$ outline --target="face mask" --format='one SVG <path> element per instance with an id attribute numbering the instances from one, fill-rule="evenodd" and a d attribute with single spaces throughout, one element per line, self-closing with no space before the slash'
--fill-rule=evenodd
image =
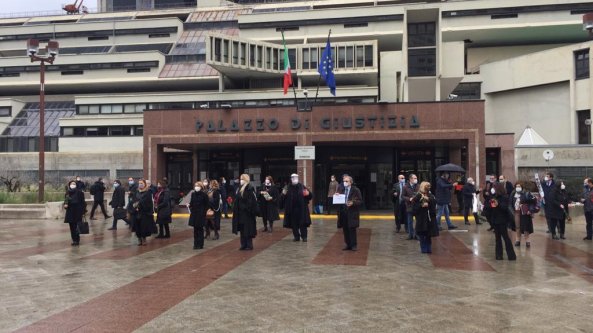
<path id="1" fill-rule="evenodd" d="M 517 187 L 516 190 L 516 192 L 522 192 L 522 188 L 521 187 Z"/>
<path id="2" fill-rule="evenodd" d="M 265 184 L 267 186 L 271 186 L 271 182 L 270 181 L 266 181 Z"/>
<path id="3" fill-rule="evenodd" d="M 347 188 L 349 188 L 351 184 L 348 182 L 344 182 L 344 186 Z"/>
<path id="4" fill-rule="evenodd" d="M 419 180 L 415 179 L 410 182 L 414 185 L 415 185 L 419 182 L 417 181 Z"/>
<path id="5" fill-rule="evenodd" d="M 195 188 L 194 186 L 194 190 L 197 192 L 200 192 L 201 191 L 201 187 L 196 186 Z"/>
<path id="6" fill-rule="evenodd" d="M 140 183 L 138 187 L 140 188 L 138 189 L 144 189 L 145 185 L 142 183 Z"/>
<path id="7" fill-rule="evenodd" d="M 292 178 L 291 181 L 293 185 L 295 185 L 299 183 L 299 179 L 297 178 Z"/>
<path id="8" fill-rule="evenodd" d="M 119 187 L 119 184 L 118 183 L 114 183 L 113 186 L 115 188 Z"/>
<path id="9" fill-rule="evenodd" d="M 70 189 L 76 189 L 76 185 L 72 184 L 71 186 L 70 184 Z"/>
<path id="10" fill-rule="evenodd" d="M 242 186 L 245 185 L 245 180 L 241 179 L 240 181 L 240 185 Z"/>
<path id="11" fill-rule="evenodd" d="M 493 187 L 490 192 L 492 193 L 490 194 L 495 194 L 496 192 L 496 191 Z"/>
<path id="12" fill-rule="evenodd" d="M 566 188 L 564 184 L 562 184 L 560 188 L 562 189 L 560 190 L 565 190 L 565 188 Z"/>
<path id="13" fill-rule="evenodd" d="M 226 180 L 223 180 L 222 183 L 225 184 L 226 184 Z"/>
<path id="14" fill-rule="evenodd" d="M 335 181 L 335 178 L 332 177 L 331 180 L 332 182 Z"/>
<path id="15" fill-rule="evenodd" d="M 208 184 L 208 182 L 203 182 L 203 186 L 207 186 Z"/>
<path id="16" fill-rule="evenodd" d="M 399 182 L 400 184 L 404 184 L 405 183 L 405 179 L 400 179 Z"/>
<path id="17" fill-rule="evenodd" d="M 76 178 L 77 181 L 81 181 L 81 179 L 80 178 Z"/>
<path id="18" fill-rule="evenodd" d="M 547 176 L 545 176 L 544 179 L 545 181 L 549 181 L 549 177 Z"/>
<path id="19" fill-rule="evenodd" d="M 128 183 L 129 185 L 133 185 L 134 183 L 134 181 L 129 181 Z"/>
<path id="20" fill-rule="evenodd" d="M 503 183 L 505 180 L 503 179 L 499 179 L 499 183 Z"/>

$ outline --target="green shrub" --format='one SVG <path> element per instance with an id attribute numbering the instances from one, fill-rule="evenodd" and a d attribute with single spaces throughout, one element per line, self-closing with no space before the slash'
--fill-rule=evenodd
<path id="1" fill-rule="evenodd" d="M 25 204 L 38 203 L 38 192 L 0 192 L 0 204 Z M 63 201 L 64 197 L 64 192 L 44 192 L 44 202 Z"/>

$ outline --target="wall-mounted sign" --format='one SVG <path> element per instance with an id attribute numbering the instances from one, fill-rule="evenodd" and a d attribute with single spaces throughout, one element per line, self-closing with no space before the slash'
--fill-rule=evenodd
<path id="1" fill-rule="evenodd" d="M 315 158 L 315 146 L 295 146 L 295 160 L 314 160 Z"/>

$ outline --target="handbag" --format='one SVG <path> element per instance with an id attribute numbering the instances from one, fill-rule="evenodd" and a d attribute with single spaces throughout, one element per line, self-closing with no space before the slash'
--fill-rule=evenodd
<path id="1" fill-rule="evenodd" d="M 85 217 L 83 217 L 83 220 L 79 222 L 78 221 L 77 227 L 79 234 L 89 234 L 90 232 L 90 230 L 89 223 L 87 222 Z"/>
<path id="2" fill-rule="evenodd" d="M 213 218 L 215 213 L 214 210 L 210 209 L 208 209 L 206 213 L 206 218 L 211 219 L 209 218 Z"/>

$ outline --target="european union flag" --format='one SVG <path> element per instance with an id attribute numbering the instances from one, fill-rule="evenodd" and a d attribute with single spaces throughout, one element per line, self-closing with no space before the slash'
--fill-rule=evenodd
<path id="1" fill-rule="evenodd" d="M 330 41 L 328 36 L 327 43 L 321 57 L 319 66 L 318 71 L 321 76 L 325 81 L 330 90 L 330 92 L 334 97 L 336 94 L 336 84 L 334 75 L 333 70 L 333 62 L 332 58 Z"/>

